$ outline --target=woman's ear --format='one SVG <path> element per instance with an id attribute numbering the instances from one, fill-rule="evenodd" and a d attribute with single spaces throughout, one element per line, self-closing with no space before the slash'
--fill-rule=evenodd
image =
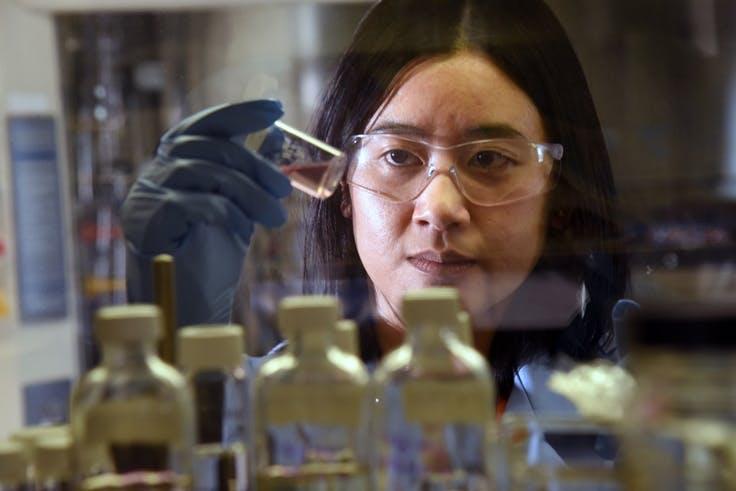
<path id="1" fill-rule="evenodd" d="M 350 198 L 349 189 L 343 180 L 340 184 L 340 191 L 341 195 L 340 210 L 343 216 L 347 219 L 352 219 L 352 203 Z"/>

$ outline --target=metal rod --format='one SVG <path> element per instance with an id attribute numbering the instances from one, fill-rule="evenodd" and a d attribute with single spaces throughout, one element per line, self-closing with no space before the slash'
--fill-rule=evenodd
<path id="1" fill-rule="evenodd" d="M 155 303 L 159 306 L 162 312 L 162 319 L 163 335 L 159 344 L 159 355 L 166 362 L 170 364 L 175 364 L 175 346 L 177 322 L 176 315 L 175 267 L 174 261 L 173 257 L 167 254 L 162 254 L 155 257 L 153 261 L 153 286 Z"/>

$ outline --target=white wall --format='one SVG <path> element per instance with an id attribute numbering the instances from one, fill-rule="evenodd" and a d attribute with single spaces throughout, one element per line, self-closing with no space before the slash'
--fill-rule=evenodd
<path id="1" fill-rule="evenodd" d="M 5 290 L 10 308 L 5 316 L 0 315 L 0 439 L 21 425 L 23 416 L 22 389 L 26 384 L 77 376 L 77 364 L 75 299 L 71 257 L 71 222 L 65 156 L 56 45 L 52 19 L 49 15 L 28 10 L 8 1 L 1 1 L 0 6 L 0 237 L 8 248 L 6 255 L 0 257 L 0 289 Z M 68 318 L 59 321 L 22 325 L 17 312 L 15 257 L 12 216 L 12 194 L 24 191 L 11 188 L 7 125 L 7 117 L 16 114 L 40 114 L 52 115 L 56 121 L 59 163 L 65 220 L 66 257 L 68 304 Z"/>

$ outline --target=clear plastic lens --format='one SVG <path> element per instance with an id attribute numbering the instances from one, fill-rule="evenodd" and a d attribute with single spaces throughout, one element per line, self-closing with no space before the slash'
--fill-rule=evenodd
<path id="1" fill-rule="evenodd" d="M 278 120 L 273 126 L 278 132 L 270 128 L 261 135 L 257 134 L 253 140 L 250 136 L 245 145 L 250 148 L 259 148 L 259 152 L 276 164 L 283 173 L 288 176 L 293 186 L 306 194 L 319 199 L 326 199 L 334 193 L 346 168 L 347 160 L 341 151 Z"/>
<path id="2" fill-rule="evenodd" d="M 472 202 L 482 205 L 495 205 L 513 202 L 548 192 L 555 185 L 556 177 L 554 160 L 560 153 L 556 146 L 550 148 L 516 139 L 501 139 L 477 141 L 449 147 L 441 147 L 398 135 L 374 134 L 357 136 L 352 143 L 348 180 L 353 184 L 397 202 L 412 200 L 418 196 L 436 174 L 446 172 L 452 176 L 461 192 Z"/>

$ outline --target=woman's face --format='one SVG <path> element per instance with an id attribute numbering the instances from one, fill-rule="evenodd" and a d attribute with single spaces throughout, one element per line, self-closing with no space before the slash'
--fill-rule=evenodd
<path id="1" fill-rule="evenodd" d="M 507 205 L 491 207 L 474 205 L 464 197 L 449 174 L 436 175 L 416 200 L 395 204 L 354 186 L 350 186 L 354 235 L 361 260 L 374 286 L 378 312 L 381 317 L 398 328 L 401 299 L 407 290 L 431 286 L 453 286 L 459 289 L 465 309 L 470 313 L 475 326 L 491 325 L 500 305 L 520 286 L 535 264 L 543 247 L 545 224 L 545 195 Z M 401 131 L 437 139 L 448 144 L 472 140 L 480 127 L 508 126 L 533 142 L 545 142 L 542 118 L 531 100 L 489 59 L 479 54 L 464 52 L 451 57 L 428 60 L 411 71 L 393 96 L 374 116 L 365 131 L 401 125 Z"/>

